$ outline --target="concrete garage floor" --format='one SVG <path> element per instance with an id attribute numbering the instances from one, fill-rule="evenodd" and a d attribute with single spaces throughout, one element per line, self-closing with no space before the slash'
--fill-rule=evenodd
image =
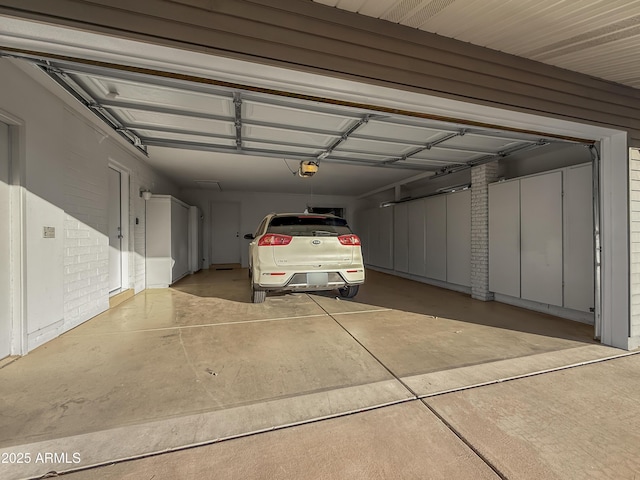
<path id="1" fill-rule="evenodd" d="M 352 302 L 327 294 L 273 295 L 263 304 L 250 304 L 246 269 L 216 271 L 211 269 L 186 278 L 170 289 L 145 291 L 0 370 L 0 456 L 30 452 L 31 463 L 0 463 L 0 478 L 22 478 L 110 463 L 118 460 L 207 444 L 259 432 L 275 431 L 171 454 L 73 474 L 77 478 L 120 478 L 131 468 L 143 475 L 156 468 L 155 478 L 196 477 L 201 464 L 225 473 L 216 478 L 333 478 L 338 477 L 393 478 L 396 470 L 411 478 L 496 478 L 493 468 L 517 478 L 567 478 L 551 426 L 568 417 L 561 411 L 581 404 L 598 390 L 595 379 L 591 390 L 579 394 L 565 391 L 576 372 L 639 360 L 638 356 L 496 384 L 504 380 L 625 354 L 592 341 L 592 327 L 504 305 L 474 301 L 467 296 L 369 270 L 367 284 Z M 640 471 L 639 392 L 637 375 L 626 382 L 632 386 L 616 407 L 635 407 L 635 412 L 601 437 L 609 439 L 621 435 L 632 444 L 615 454 Z M 578 425 L 605 418 L 607 398 L 605 389 Z M 526 429 L 546 424 L 532 413 L 549 414 L 550 403 L 557 421 L 527 440 Z M 543 395 L 517 388 L 554 376 L 563 380 L 552 388 L 541 384 Z M 170 472 L 165 464 L 181 458 L 186 470 Z M 515 448 L 512 465 L 499 466 L 511 446 Z M 200 462 L 203 449 L 211 449 L 217 461 Z M 323 466 L 310 468 L 308 458 L 316 458 Z M 47 452 L 60 456 L 34 461 Z M 548 450 L 541 457 L 536 441 Z M 524 405 L 536 399 L 543 404 Z M 469 390 L 465 387 L 494 384 Z M 570 429 L 562 439 L 570 440 Z"/>

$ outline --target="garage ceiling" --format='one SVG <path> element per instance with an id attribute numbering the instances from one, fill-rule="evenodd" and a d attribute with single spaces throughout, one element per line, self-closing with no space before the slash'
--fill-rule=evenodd
<path id="1" fill-rule="evenodd" d="M 640 0 L 539 0 L 535 1 L 511 0 L 313 0 L 318 3 L 407 26 L 589 75 L 640 89 Z"/>

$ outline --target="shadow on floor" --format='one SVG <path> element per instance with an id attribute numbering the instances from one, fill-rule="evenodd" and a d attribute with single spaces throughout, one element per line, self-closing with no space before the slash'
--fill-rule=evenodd
<path id="1" fill-rule="evenodd" d="M 480 325 L 569 340 L 590 344 L 600 344 L 593 337 L 593 326 L 497 302 L 485 302 L 473 299 L 469 295 L 407 279 L 367 269 L 367 282 L 360 287 L 358 295 L 352 299 L 339 299 L 344 303 L 342 309 L 349 311 L 367 310 L 372 308 L 389 309 L 432 317 L 443 318 Z M 204 270 L 183 279 L 170 288 L 183 293 L 204 298 L 213 298 L 250 304 L 250 289 L 248 277 L 248 269 L 236 268 L 230 270 Z M 310 292 L 311 298 L 316 298 L 320 303 L 325 299 L 338 299 L 338 291 Z M 283 298 L 300 294 L 278 293 L 270 293 L 267 298 Z M 329 314 L 338 312 L 328 310 Z"/>

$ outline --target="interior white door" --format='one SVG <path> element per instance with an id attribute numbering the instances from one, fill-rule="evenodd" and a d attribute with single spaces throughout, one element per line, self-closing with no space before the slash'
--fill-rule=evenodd
<path id="1" fill-rule="evenodd" d="M 10 258 L 10 228 L 11 223 L 10 212 L 9 164 L 10 147 L 9 142 L 9 126 L 0 122 L 0 238 L 0 359 L 11 354 L 11 338 L 12 328 L 11 309 Z"/>
<path id="2" fill-rule="evenodd" d="M 211 237 L 212 241 L 211 264 L 232 264 L 241 263 L 240 244 L 240 204 L 233 202 L 213 202 L 211 210 Z"/>
<path id="3" fill-rule="evenodd" d="M 122 287 L 122 233 L 121 210 L 121 173 L 113 168 L 109 168 L 109 216 L 108 221 L 109 251 L 109 288 L 110 292 L 114 292 L 118 290 Z"/>

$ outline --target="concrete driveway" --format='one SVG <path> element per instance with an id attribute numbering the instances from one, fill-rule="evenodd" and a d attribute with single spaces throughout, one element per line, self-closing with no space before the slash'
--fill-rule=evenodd
<path id="1" fill-rule="evenodd" d="M 70 480 L 89 478 L 104 480 L 151 478 L 157 480 L 181 478 L 258 479 L 532 479 L 585 479 L 636 480 L 640 475 L 640 354 L 607 361 L 408 402 L 342 417 L 137 460 L 102 467 L 69 475 Z"/>
<path id="2" fill-rule="evenodd" d="M 249 472 L 258 478 L 318 478 L 335 478 L 352 467 L 363 478 L 393 478 L 394 469 L 407 468 L 405 476 L 417 478 L 491 478 L 509 469 L 498 465 L 506 438 L 489 434 L 496 447 L 480 435 L 487 427 L 467 434 L 483 443 L 480 449 L 468 440 L 459 419 L 490 418 L 484 410 L 494 400 L 466 400 L 471 394 L 592 367 L 582 367 L 519 380 L 503 381 L 627 354 L 592 342 L 590 326 L 495 303 L 478 302 L 465 295 L 370 271 L 367 283 L 352 302 L 328 294 L 271 295 L 264 304 L 250 304 L 246 269 L 217 271 L 210 270 L 188 277 L 170 289 L 146 291 L 1 369 L 0 454 L 12 461 L 0 464 L 0 478 L 24 478 L 88 467 L 175 450 L 165 461 L 214 448 L 216 458 L 227 458 L 233 464 L 210 464 L 224 478 Z M 160 468 L 157 475 L 169 472 L 160 456 L 123 464 L 123 468 Z M 336 460 L 316 471 L 301 460 L 316 454 Z M 123 475 L 115 466 L 76 474 L 85 475 Z M 29 453 L 30 462 L 16 463 L 19 453 Z M 248 448 L 256 454 L 238 457 Z M 393 449 L 403 451 L 392 458 L 388 455 Z"/>

